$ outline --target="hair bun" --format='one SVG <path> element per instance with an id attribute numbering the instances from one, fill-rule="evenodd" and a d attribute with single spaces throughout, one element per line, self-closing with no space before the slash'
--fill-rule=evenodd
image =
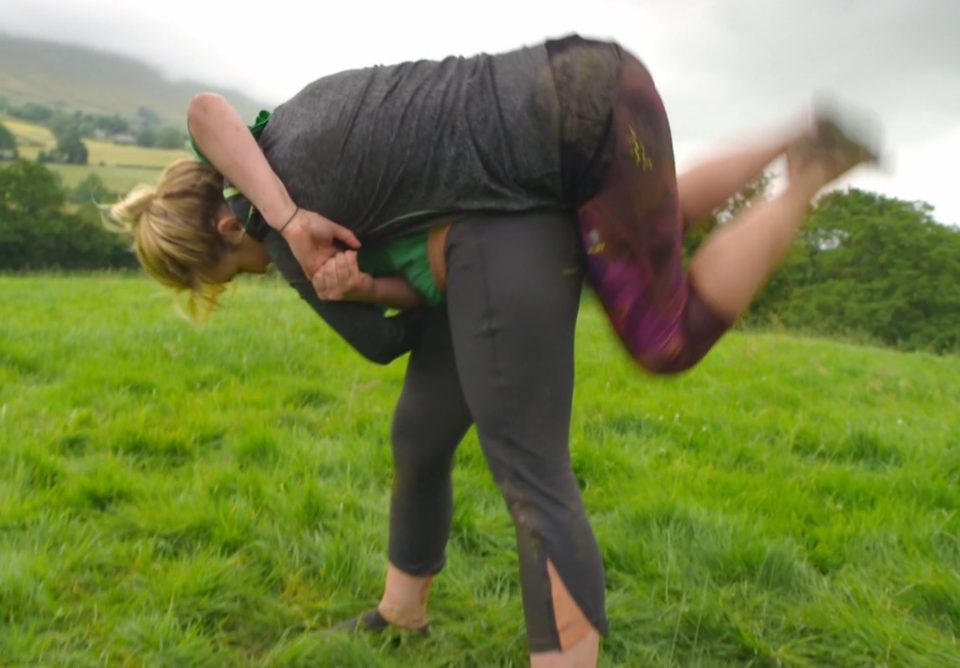
<path id="1" fill-rule="evenodd" d="M 153 186 L 141 185 L 135 188 L 122 200 L 112 205 L 106 205 L 101 208 L 101 212 L 107 214 L 112 222 L 126 231 L 133 231 L 139 223 L 142 216 L 150 207 L 156 196 L 156 190 Z"/>

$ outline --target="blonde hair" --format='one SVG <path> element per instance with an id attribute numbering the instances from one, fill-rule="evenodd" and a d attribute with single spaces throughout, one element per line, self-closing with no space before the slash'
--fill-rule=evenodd
<path id="1" fill-rule="evenodd" d="M 218 299 L 225 286 L 212 279 L 207 271 L 221 261 L 229 247 L 217 229 L 217 217 L 225 203 L 222 193 L 223 178 L 212 166 L 185 158 L 170 164 L 164 171 L 155 187 L 141 185 L 135 188 L 121 201 L 100 208 L 107 227 L 132 236 L 134 249 L 142 266 L 156 280 L 180 292 L 189 291 L 187 311 L 194 320 L 202 320 L 219 306 Z"/>

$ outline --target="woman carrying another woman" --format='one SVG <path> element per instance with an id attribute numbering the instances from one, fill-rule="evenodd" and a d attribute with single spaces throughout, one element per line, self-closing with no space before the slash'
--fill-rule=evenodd
<path id="1" fill-rule="evenodd" d="M 396 475 L 391 504 L 389 563 L 385 593 L 377 609 L 352 622 L 363 628 L 425 628 L 427 591 L 443 562 L 452 509 L 450 474 L 454 451 L 470 424 L 476 424 L 483 452 L 516 525 L 522 592 L 532 666 L 594 666 L 601 634 L 607 632 L 602 563 L 570 465 L 568 436 L 573 384 L 574 331 L 583 273 L 588 275 L 622 341 L 641 366 L 658 373 L 678 372 L 697 362 L 747 306 L 801 227 L 810 199 L 825 185 L 873 155 L 823 117 L 804 130 L 707 162 L 676 178 L 668 122 L 652 80 L 640 62 L 616 45 L 570 37 L 500 55 L 427 61 L 345 72 L 313 82 L 251 131 L 221 97 L 204 93 L 190 105 L 189 126 L 199 150 L 211 164 L 184 161 L 168 168 L 156 189 L 140 189 L 112 208 L 113 218 L 130 226 L 142 264 L 161 282 L 191 292 L 200 311 L 210 307 L 220 289 L 239 271 L 263 271 L 271 260 L 316 312 L 367 358 L 383 363 L 412 351 L 392 430 Z M 685 273 L 680 261 L 683 232 L 706 217 L 784 153 L 789 160 L 789 184 L 778 197 L 754 204 L 708 238 Z M 403 311 L 386 319 L 379 304 Z M 418 308 L 444 300 L 445 308 Z"/>

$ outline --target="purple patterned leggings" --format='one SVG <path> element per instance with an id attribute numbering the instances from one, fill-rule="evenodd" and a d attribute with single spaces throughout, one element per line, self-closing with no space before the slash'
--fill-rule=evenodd
<path id="1" fill-rule="evenodd" d="M 664 108 L 650 75 L 638 60 L 624 53 L 613 111 L 614 157 L 599 193 L 578 208 L 579 227 L 587 259 L 587 274 L 606 311 L 612 325 L 633 358 L 644 368 L 658 374 L 677 373 L 695 365 L 731 325 L 717 315 L 702 301 L 688 281 L 682 263 L 683 222 L 680 213 L 670 128 Z"/>

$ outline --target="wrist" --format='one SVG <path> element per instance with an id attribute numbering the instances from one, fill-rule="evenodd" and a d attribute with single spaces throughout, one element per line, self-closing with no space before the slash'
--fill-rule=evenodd
<path id="1" fill-rule="evenodd" d="M 280 180 L 276 179 L 270 195 L 263 198 L 264 202 L 258 209 L 269 226 L 279 231 L 291 218 L 295 217 L 294 213 L 298 206 L 293 200 Z"/>
<path id="2" fill-rule="evenodd" d="M 374 303 L 403 311 L 424 305 L 425 301 L 421 294 L 415 290 L 405 278 L 398 276 L 386 276 L 373 279 L 374 287 L 372 299 Z"/>
<path id="3" fill-rule="evenodd" d="M 358 300 L 365 303 L 376 304 L 382 303 L 385 296 L 385 282 L 381 279 L 371 277 L 365 286 L 361 289 Z"/>
<path id="4" fill-rule="evenodd" d="M 276 228 L 279 234 L 283 237 L 285 232 L 291 225 L 297 217 L 301 210 L 300 207 L 295 205 L 292 212 L 280 226 Z"/>

